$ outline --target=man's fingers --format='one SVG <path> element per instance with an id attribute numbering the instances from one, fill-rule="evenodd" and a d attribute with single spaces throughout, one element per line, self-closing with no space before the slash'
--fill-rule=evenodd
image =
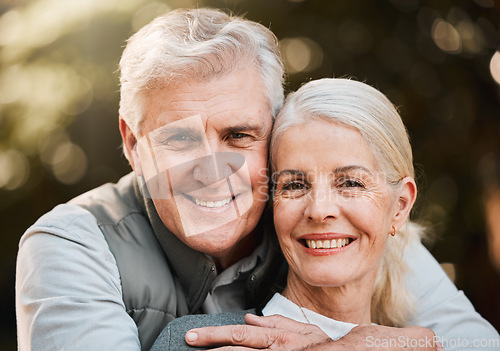
<path id="1" fill-rule="evenodd" d="M 269 349 L 259 349 L 249 348 L 242 346 L 224 346 L 226 347 L 222 347 L 214 349 L 210 349 L 210 351 L 258 351 L 269 351 Z"/>
<path id="2" fill-rule="evenodd" d="M 436 351 L 445 351 L 440 342 L 436 342 Z"/>
<path id="3" fill-rule="evenodd" d="M 274 330 L 264 329 L 260 327 L 247 325 L 228 325 L 230 326 L 208 327 L 190 330 L 186 334 L 185 339 L 188 344 L 195 346 L 231 345 L 243 345 L 247 347 L 260 349 L 267 348 L 273 343 L 273 339 L 279 336 L 280 331 Z"/>
<path id="4" fill-rule="evenodd" d="M 301 350 L 308 347 L 321 345 L 327 341 L 331 341 L 327 335 L 320 329 L 316 326 L 299 322 L 280 316 L 259 317 L 254 315 L 246 315 L 245 318 L 246 325 L 237 325 L 214 327 L 209 327 L 193 329 L 186 333 L 185 339 L 188 344 L 196 347 L 209 346 L 214 347 L 221 346 L 217 351 L 228 350 L 274 350 L 278 351 Z M 231 348 L 230 346 L 242 346 L 239 348 Z"/>
<path id="5" fill-rule="evenodd" d="M 211 348 L 208 350 L 213 351 L 272 351 L 271 349 L 265 348 L 266 349 L 258 348 L 251 348 L 243 346 L 224 346 L 226 347 L 222 347 L 214 349 Z M 286 350 L 289 351 L 291 350 Z"/>
<path id="6" fill-rule="evenodd" d="M 261 327 L 281 329 L 299 333 L 307 333 L 307 329 L 311 326 L 308 324 L 302 323 L 280 315 L 264 316 L 259 316 L 251 314 L 245 314 L 245 321 L 248 325 L 252 325 Z"/>

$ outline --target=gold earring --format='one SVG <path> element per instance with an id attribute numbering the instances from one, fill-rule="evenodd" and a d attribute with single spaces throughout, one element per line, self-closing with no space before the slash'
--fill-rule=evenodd
<path id="1" fill-rule="evenodd" d="M 392 236 L 395 236 L 396 234 L 396 230 L 395 226 L 392 226 L 393 232 L 389 234 Z"/>

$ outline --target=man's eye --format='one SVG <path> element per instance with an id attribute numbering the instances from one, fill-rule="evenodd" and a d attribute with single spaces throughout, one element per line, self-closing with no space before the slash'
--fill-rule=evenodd
<path id="1" fill-rule="evenodd" d="M 244 148 L 249 147 L 251 146 L 254 139 L 250 134 L 239 132 L 231 132 L 226 135 L 224 139 L 230 146 L 238 148 Z"/>
<path id="2" fill-rule="evenodd" d="M 163 150 L 178 151 L 187 151 L 197 147 L 200 143 L 199 137 L 190 133 L 176 133 L 174 134 L 164 135 L 160 138 L 157 139 L 157 147 Z"/>
<path id="3" fill-rule="evenodd" d="M 249 136 L 248 134 L 235 132 L 230 134 L 230 137 L 234 139 L 241 139 L 246 137 Z"/>
<path id="4" fill-rule="evenodd" d="M 177 135 L 171 136 L 166 139 L 166 144 L 177 142 L 182 142 L 187 141 L 191 139 L 189 136 L 182 134 Z"/>

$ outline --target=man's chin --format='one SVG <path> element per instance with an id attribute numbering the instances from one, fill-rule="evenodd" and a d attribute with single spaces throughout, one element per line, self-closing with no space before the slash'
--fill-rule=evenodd
<path id="1" fill-rule="evenodd" d="M 184 242 L 193 249 L 222 260 L 227 257 L 232 255 L 235 250 L 240 251 L 240 247 L 244 240 L 252 231 L 248 230 L 247 221 L 245 218 L 238 218 L 238 219 L 219 227 L 208 230 L 191 235 L 184 235 Z M 249 251 L 254 249 L 249 247 Z"/>
<path id="2" fill-rule="evenodd" d="M 210 247 L 215 247 L 220 248 L 224 251 L 223 247 L 230 248 L 245 236 L 244 227 L 243 219 L 239 218 L 230 222 L 215 228 L 205 229 L 197 226 L 196 231 L 188 232 L 184 231 L 185 240 L 195 243 L 200 243 L 205 246 Z M 198 250 L 203 252 L 205 250 Z"/>

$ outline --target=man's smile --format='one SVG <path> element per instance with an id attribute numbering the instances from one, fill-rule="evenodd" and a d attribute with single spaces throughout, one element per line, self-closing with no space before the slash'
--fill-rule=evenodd
<path id="1" fill-rule="evenodd" d="M 209 208 L 220 208 L 227 205 L 228 204 L 235 200 L 236 196 L 229 196 L 225 198 L 223 198 L 219 200 L 213 200 L 203 199 L 185 194 L 184 195 L 184 196 L 197 205 L 202 207 Z"/>

